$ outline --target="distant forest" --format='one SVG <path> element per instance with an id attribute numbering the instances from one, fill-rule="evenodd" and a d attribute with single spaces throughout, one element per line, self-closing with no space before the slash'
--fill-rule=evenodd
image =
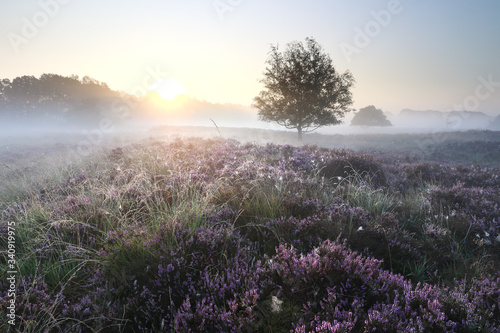
<path id="1" fill-rule="evenodd" d="M 13 120 L 36 121 L 46 121 L 66 123 L 72 122 L 88 124 L 97 121 L 108 113 L 119 110 L 125 113 L 124 108 L 134 97 L 110 89 L 107 84 L 86 76 L 80 79 L 76 74 L 69 77 L 53 74 L 44 74 L 37 78 L 33 76 L 21 76 L 11 80 L 3 78 L 0 82 L 0 118 Z"/>
<path id="2" fill-rule="evenodd" d="M 110 89 L 107 84 L 86 76 L 80 78 L 75 75 L 67 77 L 55 74 L 43 74 L 38 78 L 34 76 L 20 76 L 12 80 L 6 79 L 0 80 L 0 128 L 10 128 L 11 124 L 15 124 L 16 128 L 24 126 L 42 128 L 83 128 L 94 127 L 104 120 L 112 121 L 113 125 L 136 125 L 143 122 L 159 123 L 201 125 L 212 126 L 210 119 L 215 119 L 219 125 L 231 126 L 240 123 L 258 126 L 259 122 L 255 111 L 248 107 L 238 105 L 213 103 L 192 98 L 187 98 L 178 104 L 166 104 L 158 103 L 158 96 L 153 90 L 141 97 Z"/>

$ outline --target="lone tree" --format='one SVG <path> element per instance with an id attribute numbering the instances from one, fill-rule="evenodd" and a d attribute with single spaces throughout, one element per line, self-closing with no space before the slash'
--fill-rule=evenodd
<path id="1" fill-rule="evenodd" d="M 386 117 L 381 109 L 377 109 L 375 106 L 371 105 L 361 109 L 356 113 L 351 121 L 351 126 L 392 126 L 392 124 Z"/>
<path id="2" fill-rule="evenodd" d="M 286 50 L 282 53 L 278 51 L 278 46 L 271 46 L 270 55 L 266 62 L 267 66 L 264 73 L 264 77 L 260 82 L 264 84 L 266 89 L 260 92 L 259 96 L 255 97 L 253 106 L 259 109 L 259 114 L 261 121 L 274 122 L 289 129 L 298 129 L 298 139 L 302 141 L 302 133 L 309 132 L 323 126 L 340 124 L 344 114 L 352 110 L 348 108 L 352 103 L 352 95 L 349 90 L 354 83 L 353 75 L 348 71 L 342 74 L 337 73 L 328 54 L 324 53 L 320 45 L 312 38 L 306 38 L 306 46 L 301 42 L 295 42 L 288 44 Z"/>

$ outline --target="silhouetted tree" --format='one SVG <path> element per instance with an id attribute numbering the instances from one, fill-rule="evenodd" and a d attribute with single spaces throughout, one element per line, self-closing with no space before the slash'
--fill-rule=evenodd
<path id="1" fill-rule="evenodd" d="M 294 42 L 287 45 L 287 49 L 282 53 L 278 51 L 278 46 L 271 46 L 270 55 L 266 62 L 267 66 L 263 78 L 260 82 L 264 84 L 265 88 L 254 100 L 253 106 L 259 109 L 260 120 L 276 123 L 289 129 L 298 129 L 298 139 L 302 141 L 302 133 L 312 131 L 323 126 L 339 124 L 345 113 L 352 111 L 348 108 L 352 103 L 352 95 L 349 90 L 355 82 L 349 70 L 342 74 L 337 73 L 328 54 L 324 53 L 320 45 L 312 38 L 306 38 L 306 45 L 300 42 Z"/>
<path id="2" fill-rule="evenodd" d="M 38 105 L 39 97 L 39 83 L 37 78 L 33 76 L 21 76 L 13 79 L 7 91 L 7 95 L 6 96 L 12 111 L 16 116 L 27 117 L 35 113 Z"/>
<path id="3" fill-rule="evenodd" d="M 371 105 L 361 109 L 356 113 L 351 121 L 351 126 L 392 126 L 392 124 L 386 117 L 381 109 L 377 109 L 375 106 Z"/>
<path id="4" fill-rule="evenodd" d="M 4 80 L 0 80 L 0 114 L 5 115 L 7 115 L 8 111 L 9 111 L 7 107 L 8 105 L 8 101 L 7 97 L 8 91 L 10 88 L 11 83 L 9 79 L 2 79 Z"/>
<path id="5" fill-rule="evenodd" d="M 41 117 L 53 119 L 54 117 L 62 119 L 89 122 L 93 122 L 102 118 L 100 113 L 104 110 L 109 110 L 112 103 L 119 98 L 119 94 L 111 90 L 106 84 L 86 76 L 81 80 L 75 75 L 68 77 L 55 74 L 43 74 L 38 78 L 31 76 L 25 76 L 17 77 L 11 81 L 6 79 L 0 81 L 0 112 L 11 117 L 36 120 Z"/>

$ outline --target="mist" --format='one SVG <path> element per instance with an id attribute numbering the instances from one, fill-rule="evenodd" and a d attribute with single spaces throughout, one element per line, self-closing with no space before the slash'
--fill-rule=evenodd
<path id="1" fill-rule="evenodd" d="M 405 109 L 396 114 L 383 112 L 391 126 L 353 126 L 351 122 L 357 111 L 347 113 L 340 125 L 323 127 L 305 135 L 303 142 L 296 140 L 296 131 L 284 128 L 275 123 L 260 120 L 256 109 L 244 105 L 213 103 L 181 94 L 170 100 L 161 99 L 154 91 L 139 97 L 110 89 L 107 84 L 88 77 L 64 76 L 53 74 L 44 74 L 38 78 L 27 76 L 2 80 L 0 95 L 0 143 L 4 150 L 9 151 L 21 145 L 51 146 L 58 151 L 65 150 L 76 156 L 87 156 L 106 147 L 110 149 L 145 138 L 154 138 L 164 140 L 181 137 L 220 137 L 262 144 L 270 143 L 303 145 L 307 144 L 361 150 L 366 149 L 391 150 L 412 149 L 418 146 L 426 135 L 436 136 L 436 133 L 451 133 L 465 131 L 489 131 L 500 130 L 499 118 L 482 112 L 460 111 L 415 110 Z M 413 143 L 396 145 L 392 135 L 416 136 L 410 140 L 398 140 Z M 454 135 L 442 135 L 448 139 Z M 433 141 L 441 144 L 442 139 Z"/>

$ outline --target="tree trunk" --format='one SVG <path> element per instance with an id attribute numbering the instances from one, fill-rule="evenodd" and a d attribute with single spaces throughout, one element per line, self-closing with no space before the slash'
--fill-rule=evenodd
<path id="1" fill-rule="evenodd" d="M 301 126 L 299 126 L 297 127 L 298 133 L 298 141 L 302 141 L 302 130 Z"/>

